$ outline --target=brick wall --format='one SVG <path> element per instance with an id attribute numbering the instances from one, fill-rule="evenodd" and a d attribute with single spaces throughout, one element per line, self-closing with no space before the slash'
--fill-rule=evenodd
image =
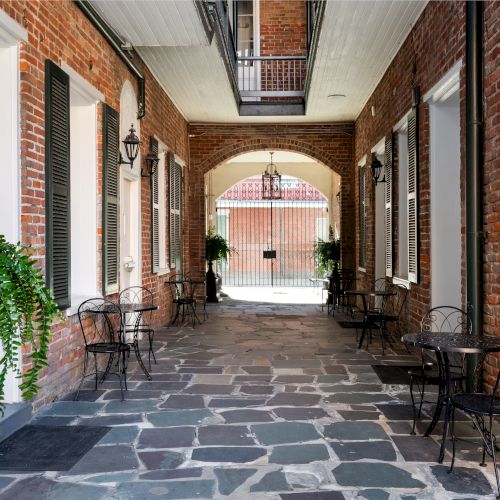
<path id="1" fill-rule="evenodd" d="M 45 208 L 44 75 L 45 58 L 49 58 L 59 65 L 64 61 L 104 95 L 106 103 L 119 111 L 121 87 L 127 78 L 136 86 L 136 80 L 124 64 L 76 6 L 70 1 L 0 1 L 0 8 L 28 30 L 28 41 L 20 45 L 21 191 L 21 231 L 23 243 L 31 245 L 41 267 L 45 267 Z M 42 389 L 34 405 L 39 406 L 57 398 L 71 389 L 81 376 L 83 348 L 76 315 L 54 325 L 54 332 L 49 351 L 49 366 L 41 375 L 40 384 Z M 146 115 L 141 124 L 142 156 L 148 152 L 150 135 L 155 135 L 181 158 L 187 162 L 187 123 L 142 62 L 136 57 L 134 58 L 146 78 Z M 167 278 L 151 274 L 150 247 L 150 192 L 149 179 L 142 179 L 141 189 L 143 285 L 152 289 L 160 309 L 154 320 L 156 324 L 164 323 L 170 312 L 170 303 L 163 281 Z M 98 105 L 98 197 L 100 206 L 102 133 L 101 124 L 102 106 Z M 98 260 L 100 267 L 101 227 L 98 227 Z"/>
<path id="2" fill-rule="evenodd" d="M 353 180 L 352 161 L 353 127 L 352 123 L 322 124 L 251 124 L 246 125 L 226 124 L 189 124 L 191 167 L 191 178 L 189 198 L 190 209 L 189 228 L 191 259 L 191 267 L 204 269 L 205 196 L 204 174 L 229 159 L 243 153 L 260 150 L 275 151 L 282 150 L 302 153 L 316 160 L 340 174 L 342 198 L 341 217 L 343 260 L 345 266 L 353 266 L 354 231 Z"/>
<path id="3" fill-rule="evenodd" d="M 260 0 L 260 53 L 262 56 L 277 55 L 305 55 L 307 50 L 306 2 L 303 0 Z"/>
<path id="4" fill-rule="evenodd" d="M 355 165 L 366 154 L 370 159 L 370 150 L 383 137 L 391 133 L 392 129 L 411 108 L 411 83 L 420 86 L 422 96 L 434 86 L 458 60 L 462 59 L 464 63 L 460 73 L 461 183 L 464 187 L 465 174 L 465 2 L 430 2 L 395 57 L 375 90 L 366 103 L 355 124 Z M 498 102 L 500 72 L 498 68 L 499 24 L 499 3 L 486 1 L 484 15 L 485 22 L 484 39 L 484 65 L 485 123 L 484 206 L 485 228 L 489 235 L 485 250 L 484 281 L 485 302 L 484 315 L 484 333 L 500 335 L 500 265 L 499 261 L 500 211 L 500 181 L 499 142 L 500 110 Z M 420 256 L 419 281 L 417 285 L 412 284 L 408 304 L 408 328 L 414 329 L 419 327 L 419 319 L 431 305 L 430 200 L 429 159 L 429 106 L 422 102 L 419 107 L 420 114 L 419 137 L 419 248 Z M 374 283 L 374 247 L 375 243 L 374 210 L 375 205 L 373 180 L 367 177 L 367 253 L 368 257 L 366 273 L 358 273 L 362 284 Z M 465 195 L 462 191 L 462 254 L 465 255 Z M 396 265 L 398 257 L 398 236 L 396 230 L 393 245 Z M 393 227 L 397 229 L 397 197 L 394 201 Z M 494 359 L 490 358 L 490 365 L 487 369 L 491 376 L 494 366 L 500 366 Z M 465 294 L 465 262 L 463 262 L 462 287 Z M 395 186 L 397 186 L 397 168 L 398 160 L 396 155 L 395 164 Z M 359 193 L 356 182 L 356 212 Z M 372 105 L 375 109 L 375 117 L 371 113 Z M 359 248 L 355 254 L 358 261 Z"/>

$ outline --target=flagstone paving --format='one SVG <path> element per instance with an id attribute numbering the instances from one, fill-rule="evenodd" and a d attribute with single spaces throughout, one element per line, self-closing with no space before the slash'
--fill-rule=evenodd
<path id="1" fill-rule="evenodd" d="M 469 423 L 460 418 L 456 426 L 466 439 L 457 442 L 458 453 L 454 473 L 448 474 L 449 453 L 441 466 L 436 461 L 441 437 L 439 424 L 430 438 L 421 437 L 429 418 L 429 408 L 424 408 L 424 421 L 417 424 L 418 436 L 411 436 L 411 410 L 408 385 L 383 385 L 370 364 L 414 364 L 416 359 L 397 343 L 382 355 L 378 339 L 374 339 L 369 351 L 356 349 L 356 329 L 342 328 L 318 306 L 252 303 L 228 299 L 209 308 L 209 319 L 201 325 L 160 329 L 155 336 L 156 363 L 152 367 L 152 381 L 147 381 L 135 362 L 129 361 L 127 401 L 121 402 L 117 381 L 105 381 L 96 391 L 85 389 L 74 403 L 72 393 L 38 412 L 31 424 L 46 426 L 106 426 L 111 430 L 68 471 L 27 473 L 0 471 L 0 498 L 13 500 L 198 499 L 336 500 L 361 498 L 386 500 L 495 498 L 492 464 L 484 468 L 477 465 L 482 456 L 479 438 Z"/>

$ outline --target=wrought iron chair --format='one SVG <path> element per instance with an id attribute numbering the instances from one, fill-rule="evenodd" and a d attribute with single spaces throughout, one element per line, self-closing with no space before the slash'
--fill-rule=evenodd
<path id="1" fill-rule="evenodd" d="M 206 272 L 199 270 L 192 270 L 185 274 L 186 278 L 190 279 L 192 283 L 193 289 L 193 296 L 195 300 L 195 309 L 199 300 L 203 305 L 203 310 L 204 320 L 208 319 L 208 314 L 206 308 L 207 304 L 206 283 Z"/>
<path id="2" fill-rule="evenodd" d="M 330 279 L 329 291 L 332 295 L 332 312 L 337 307 L 342 307 L 342 309 L 351 312 L 346 291 L 353 289 L 356 279 L 354 271 L 349 269 L 342 269 L 337 271 Z"/>
<path id="3" fill-rule="evenodd" d="M 400 323 L 404 306 L 406 302 L 409 290 L 406 286 L 402 285 L 389 285 L 389 290 L 396 292 L 396 295 L 388 297 L 384 312 L 381 316 L 384 330 L 390 339 L 390 333 L 388 327 L 389 324 L 395 324 L 398 332 L 398 338 L 401 338 L 402 332 Z"/>
<path id="4" fill-rule="evenodd" d="M 175 309 L 172 314 L 173 318 L 170 324 L 172 325 L 179 321 L 184 322 L 187 316 L 191 317 L 193 328 L 195 325 L 197 319 L 199 323 L 201 323 L 196 312 L 196 304 L 194 295 L 195 288 L 190 278 L 185 276 L 177 275 L 174 279 L 165 281 L 170 293 L 173 305 L 175 305 Z"/>
<path id="5" fill-rule="evenodd" d="M 120 334 L 123 330 L 121 309 L 116 303 L 100 298 L 95 298 L 83 302 L 78 309 L 79 322 L 85 345 L 85 353 L 83 373 L 77 392 L 74 399 L 78 400 L 83 382 L 88 376 L 95 376 L 95 390 L 97 390 L 99 380 L 97 355 L 108 355 L 107 364 L 100 381 L 102 382 L 109 373 L 116 375 L 120 381 L 121 399 L 124 400 L 124 389 L 127 390 L 126 372 L 127 366 L 126 355 L 130 350 L 130 346 L 122 341 Z M 94 371 L 87 373 L 90 353 L 94 358 Z M 115 355 L 118 357 L 117 372 L 110 372 Z"/>
<path id="6" fill-rule="evenodd" d="M 416 421 L 421 415 L 422 406 L 424 402 L 431 402 L 424 400 L 425 394 L 425 387 L 428 385 L 438 385 L 440 393 L 443 391 L 443 375 L 439 370 L 433 357 L 432 352 L 421 350 L 421 366 L 417 369 L 412 369 L 408 371 L 410 379 L 410 393 L 413 409 L 413 424 L 411 434 L 415 434 Z M 457 332 L 461 332 L 472 333 L 472 323 L 466 312 L 461 309 L 451 306 L 440 306 L 431 309 L 422 317 L 420 330 L 423 332 L 450 332 L 450 334 Z M 464 379 L 464 355 L 458 355 L 450 357 L 450 373 L 452 383 L 461 387 Z M 420 400 L 417 413 L 417 405 L 415 401 L 414 386 L 416 384 Z"/>
<path id="7" fill-rule="evenodd" d="M 127 337 L 126 333 L 133 333 L 133 338 L 132 344 L 138 351 L 138 334 L 141 333 L 147 335 L 149 344 L 148 359 L 150 371 L 151 369 L 151 355 L 155 363 L 157 363 L 153 347 L 153 344 L 155 331 L 152 327 L 152 315 L 153 311 L 147 311 L 140 314 L 136 313 L 126 315 L 126 322 L 124 326 L 125 330 L 125 340 Z M 120 302 L 127 303 L 154 303 L 153 293 L 148 288 L 140 286 L 132 286 L 123 290 L 119 295 Z"/>
<path id="8" fill-rule="evenodd" d="M 450 430 L 452 441 L 452 459 L 449 472 L 453 471 L 456 451 L 455 418 L 455 413 L 456 409 L 463 411 L 471 419 L 474 426 L 480 434 L 483 441 L 483 453 L 481 466 L 485 466 L 486 453 L 492 457 L 497 487 L 497 499 L 500 499 L 500 486 L 496 460 L 496 452 L 497 448 L 496 439 L 492 429 L 493 423 L 495 417 L 500 417 L 500 399 L 497 395 L 500 378 L 500 369 L 497 375 L 494 387 L 491 394 L 485 394 L 477 389 L 481 386 L 482 378 L 482 362 L 485 356 L 481 356 L 481 362 L 477 364 L 473 379 L 474 379 L 476 391 L 469 393 L 459 393 L 452 395 L 451 401 L 452 405 L 451 425 Z"/>

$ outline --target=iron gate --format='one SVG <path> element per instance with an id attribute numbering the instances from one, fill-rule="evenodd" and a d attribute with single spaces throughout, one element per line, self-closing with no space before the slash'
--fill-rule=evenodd
<path id="1" fill-rule="evenodd" d="M 230 286 L 291 286 L 300 287 L 313 285 L 310 279 L 315 276 L 316 263 L 313 257 L 314 242 L 319 239 L 328 240 L 328 202 L 322 194 L 309 184 L 296 178 L 283 178 L 282 183 L 282 199 L 272 201 L 262 200 L 262 182 L 260 177 L 247 179 L 236 184 L 222 195 L 216 202 L 216 229 L 236 250 L 227 262 L 218 262 L 218 268 L 223 277 L 224 284 Z"/>

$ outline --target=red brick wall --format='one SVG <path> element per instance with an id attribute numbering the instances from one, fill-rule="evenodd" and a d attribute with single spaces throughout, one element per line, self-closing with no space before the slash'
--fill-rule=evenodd
<path id="1" fill-rule="evenodd" d="M 325 124 L 250 124 L 246 125 L 226 124 L 200 124 L 189 124 L 191 167 L 189 235 L 192 267 L 199 268 L 204 267 L 205 195 L 204 175 L 223 162 L 242 153 L 261 150 L 273 151 L 282 150 L 303 153 L 337 172 L 341 177 L 342 206 L 341 215 L 343 261 L 345 266 L 354 266 L 352 259 L 354 244 L 354 219 L 352 165 L 353 125 L 349 123 Z"/>
<path id="2" fill-rule="evenodd" d="M 464 187 L 465 170 L 465 2 L 430 2 L 427 6 L 358 117 L 355 126 L 355 165 L 366 154 L 370 159 L 370 150 L 383 137 L 391 133 L 393 127 L 411 109 L 411 82 L 420 86 L 422 96 L 434 86 L 456 62 L 462 59 L 464 64 L 460 76 L 461 179 Z M 484 317 L 484 333 L 500 335 L 500 252 L 499 240 L 500 232 L 500 203 L 499 118 L 500 72 L 498 63 L 500 34 L 499 2 L 485 2 L 484 63 L 485 124 L 484 205 L 485 229 L 489 235 L 485 250 L 484 281 L 485 300 Z M 408 303 L 409 329 L 418 328 L 420 317 L 430 306 L 431 299 L 430 250 L 430 236 L 429 127 L 429 109 L 427 104 L 421 103 L 419 107 L 420 114 L 419 137 L 419 226 L 420 276 L 418 285 L 412 284 Z M 367 178 L 367 273 L 358 273 L 362 283 L 373 283 L 374 273 L 374 186 L 371 178 Z M 462 234 L 465 235 L 465 199 L 462 191 Z M 392 201 L 394 206 L 393 225 L 397 228 L 397 199 Z M 398 240 L 397 233 L 392 249 L 397 262 Z M 356 182 L 356 212 L 359 193 Z M 375 117 L 371 115 L 371 106 L 375 106 Z M 461 285 L 465 288 L 465 269 Z M 463 238 L 463 256 L 465 253 L 465 238 Z M 416 72 L 413 78 L 412 72 L 414 63 Z M 358 261 L 359 249 L 355 255 Z M 397 177 L 397 157 L 395 167 Z"/>
<path id="3" fill-rule="evenodd" d="M 129 79 L 136 88 L 136 80 L 124 64 L 76 6 L 71 1 L 12 1 L 0 0 L 0 8 L 28 30 L 28 41 L 20 46 L 21 186 L 21 226 L 22 242 L 31 245 L 41 267 L 45 268 L 45 210 L 44 171 L 45 167 L 44 118 L 44 59 L 49 58 L 59 65 L 64 61 L 95 87 L 104 94 L 106 103 L 119 110 L 121 89 L 125 80 Z M 42 388 L 35 405 L 41 405 L 56 399 L 72 388 L 81 376 L 83 348 L 76 316 L 72 316 L 54 326 L 54 333 L 49 350 L 49 366 L 41 375 L 40 384 Z M 154 134 L 183 160 L 188 161 L 187 140 L 187 123 L 141 61 L 134 57 L 146 80 L 146 116 L 141 123 L 142 156 L 146 154 L 149 146 L 149 136 Z M 162 277 L 151 274 L 149 229 L 150 225 L 150 194 L 149 179 L 142 179 L 142 251 L 143 285 L 152 289 L 160 309 L 154 318 L 157 324 L 164 323 L 170 312 L 170 307 Z M 102 106 L 98 105 L 98 187 L 100 199 L 101 179 L 101 120 Z M 101 228 L 98 227 L 98 254 L 100 267 Z"/>
<path id="4" fill-rule="evenodd" d="M 260 0 L 260 55 L 264 56 L 275 55 L 306 55 L 307 45 L 306 2 L 303 0 Z"/>

